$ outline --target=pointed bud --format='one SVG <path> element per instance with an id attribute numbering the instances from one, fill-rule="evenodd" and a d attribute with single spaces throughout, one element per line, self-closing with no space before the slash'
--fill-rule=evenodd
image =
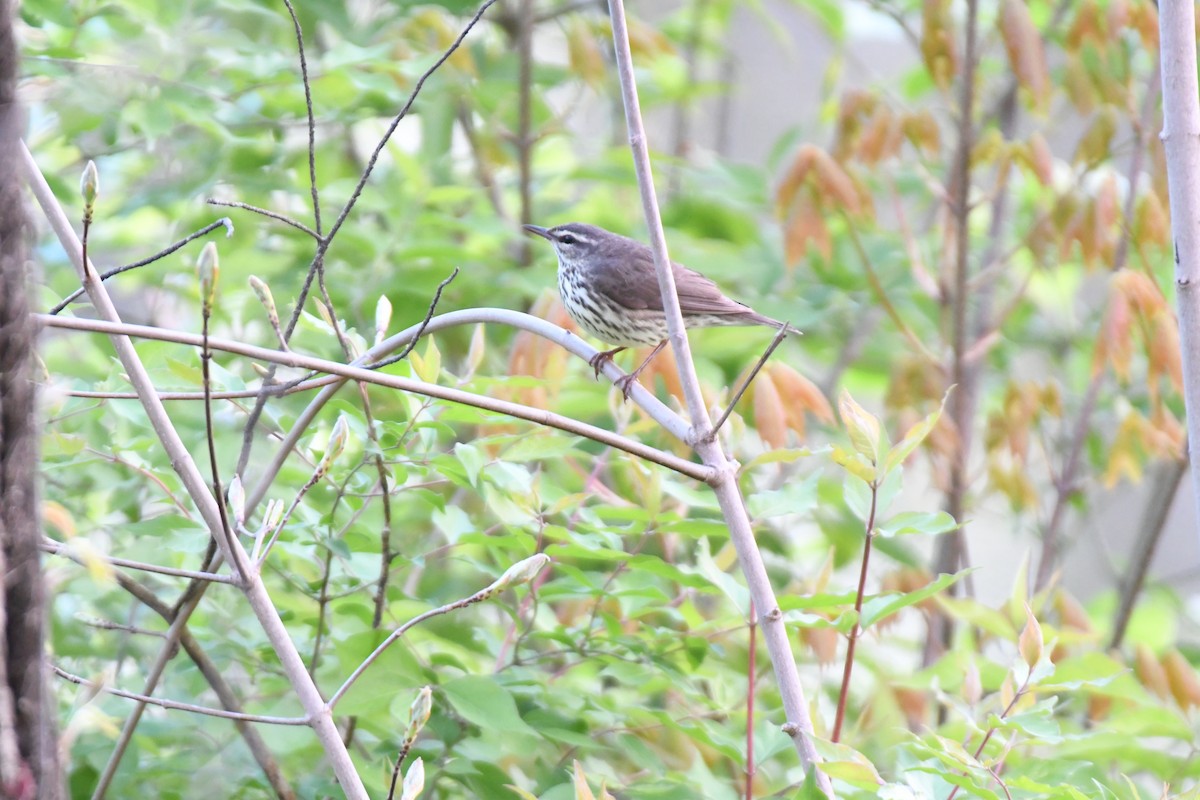
<path id="1" fill-rule="evenodd" d="M 522 584 L 532 580 L 551 559 L 545 553 L 538 553 L 513 565 L 489 588 L 493 591 L 500 591 L 513 586 Z"/>
<path id="2" fill-rule="evenodd" d="M 400 796 L 401 800 L 416 800 L 423 790 L 425 781 L 425 773 L 423 759 L 418 757 L 410 767 L 404 778 Z"/>
<path id="3" fill-rule="evenodd" d="M 969 704 L 973 706 L 979 703 L 982 698 L 982 690 L 981 677 L 976 663 L 972 659 L 965 673 L 962 689 L 962 693 L 964 698 Z"/>
<path id="4" fill-rule="evenodd" d="M 410 708 L 410 717 L 405 736 L 405 741 L 413 741 L 427 722 L 431 714 L 432 704 L 432 687 L 426 686 L 420 689 Z"/>
<path id="5" fill-rule="evenodd" d="M 337 458 L 343 451 L 347 442 L 348 436 L 348 424 L 344 415 L 339 415 L 332 431 L 327 449 L 327 456 L 333 458 Z"/>
<path id="6" fill-rule="evenodd" d="M 263 527 L 268 530 L 273 530 L 281 523 L 284 512 L 284 505 L 282 500 L 276 499 L 270 499 L 268 503 L 263 519 Z"/>
<path id="7" fill-rule="evenodd" d="M 313 481 L 317 480 L 325 475 L 334 461 L 339 457 L 346 445 L 348 438 L 348 425 L 344 415 L 339 415 L 328 440 L 324 456 L 319 462 L 314 472 Z"/>
<path id="8" fill-rule="evenodd" d="M 279 323 L 279 319 L 275 302 L 271 291 L 268 285 L 258 277 L 253 275 L 248 279 L 252 289 L 266 310 L 270 321 L 273 327 L 278 327 Z"/>
<path id="9" fill-rule="evenodd" d="M 93 160 L 89 160 L 86 165 L 81 175 L 80 190 L 86 209 L 90 210 L 98 196 L 99 192 L 99 181 L 98 170 Z"/>
<path id="10" fill-rule="evenodd" d="M 392 311 L 392 304 L 386 295 L 381 295 L 377 303 L 375 314 L 375 343 L 377 344 L 383 341 L 391 321 Z"/>
<path id="11" fill-rule="evenodd" d="M 1042 630 L 1030 607 L 1026 604 L 1025 608 L 1027 620 L 1026 624 L 1019 637 L 1018 646 L 1019 651 L 1024 661 L 1031 669 L 1038 664 L 1043 654 L 1044 647 Z"/>
<path id="12" fill-rule="evenodd" d="M 234 520 L 238 527 L 243 526 L 245 521 L 245 491 L 240 476 L 235 475 L 229 485 L 227 492 L 228 504 Z"/>
<path id="13" fill-rule="evenodd" d="M 211 309 L 215 296 L 216 287 L 219 277 L 219 260 L 215 243 L 209 241 L 202 250 L 197 262 L 197 270 L 200 282 L 201 296 L 205 309 Z"/>

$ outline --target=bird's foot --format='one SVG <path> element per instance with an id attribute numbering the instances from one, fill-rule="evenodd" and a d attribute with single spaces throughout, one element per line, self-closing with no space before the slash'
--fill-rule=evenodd
<path id="1" fill-rule="evenodd" d="M 637 372 L 624 375 L 614 381 L 614 385 L 620 389 L 625 401 L 629 400 L 632 387 L 636 384 Z"/>
<path id="2" fill-rule="evenodd" d="M 602 369 L 606 363 L 611 362 L 616 354 L 627 348 L 622 347 L 618 347 L 610 350 L 602 351 L 597 353 L 589 359 L 588 363 L 593 368 L 595 377 L 598 381 Z M 628 391 L 625 396 L 628 397 Z"/>

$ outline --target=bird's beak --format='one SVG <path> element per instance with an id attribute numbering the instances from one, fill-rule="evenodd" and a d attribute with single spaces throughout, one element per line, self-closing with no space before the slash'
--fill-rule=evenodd
<path id="1" fill-rule="evenodd" d="M 527 224 L 522 226 L 525 231 L 536 235 L 553 242 L 553 238 L 547 228 L 529 224 Z"/>

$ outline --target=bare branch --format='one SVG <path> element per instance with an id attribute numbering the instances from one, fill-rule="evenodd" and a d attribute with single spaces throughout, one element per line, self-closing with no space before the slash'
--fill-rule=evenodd
<path id="1" fill-rule="evenodd" d="M 100 692 L 171 710 L 176 710 L 233 720 L 288 726 L 305 726 L 310 723 L 306 717 L 281 717 L 243 713 L 185 703 L 152 697 L 107 686 L 70 673 L 55 665 L 50 666 L 57 676 L 72 683 L 86 687 L 96 692 Z"/>
<path id="2" fill-rule="evenodd" d="M 106 271 L 100 275 L 101 280 L 106 280 L 115 275 L 151 264 L 173 253 L 195 239 L 205 235 L 219 227 L 225 228 L 227 238 L 231 237 L 233 233 L 232 221 L 226 216 L 198 230 L 155 254 L 147 258 Z M 84 294 L 85 289 L 80 287 L 51 309 L 49 313 L 54 315 L 59 313 Z"/>
<path id="3" fill-rule="evenodd" d="M 215 583 L 237 585 L 236 579 L 231 576 L 214 573 L 180 569 L 114 557 L 97 555 L 90 556 L 101 559 L 106 563 L 112 566 L 170 576 Z M 39 547 L 44 552 L 60 555 L 65 555 L 71 552 L 71 548 L 65 544 L 47 539 L 42 541 Z"/>
<path id="4" fill-rule="evenodd" d="M 208 343 L 211 348 L 263 361 L 335 374 L 345 378 L 429 396 L 523 419 L 576 434 L 626 451 L 703 482 L 712 477 L 712 471 L 705 467 L 606 430 L 540 409 L 404 377 L 376 373 L 362 367 L 349 366 L 296 353 L 271 350 L 227 340 L 209 338 Z M 94 320 L 86 320 L 34 315 L 38 321 L 50 327 L 105 333 L 114 336 L 133 336 L 177 343 L 197 347 L 203 346 L 202 337 L 160 328 Z M 256 506 L 259 496 L 257 491 L 248 498 L 248 507 Z M 308 421 L 301 417 L 292 430 L 303 430 Z M 336 384 L 325 388 L 336 391 Z M 559 329 L 563 334 L 572 335 Z"/>

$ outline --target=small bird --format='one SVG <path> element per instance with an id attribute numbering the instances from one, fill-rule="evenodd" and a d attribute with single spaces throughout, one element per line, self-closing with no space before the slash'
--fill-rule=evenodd
<path id="1" fill-rule="evenodd" d="M 604 364 L 627 347 L 657 345 L 642 364 L 616 382 L 626 399 L 638 376 L 667 343 L 668 331 L 651 248 L 645 244 L 587 223 L 569 223 L 550 228 L 524 224 L 524 230 L 550 241 L 558 257 L 558 283 L 562 301 L 571 318 L 588 334 L 618 347 L 597 354 L 589 360 L 597 378 Z M 794 327 L 761 314 L 725 296 L 713 281 L 693 270 L 672 261 L 675 284 L 686 328 L 761 325 L 798 333 Z"/>

